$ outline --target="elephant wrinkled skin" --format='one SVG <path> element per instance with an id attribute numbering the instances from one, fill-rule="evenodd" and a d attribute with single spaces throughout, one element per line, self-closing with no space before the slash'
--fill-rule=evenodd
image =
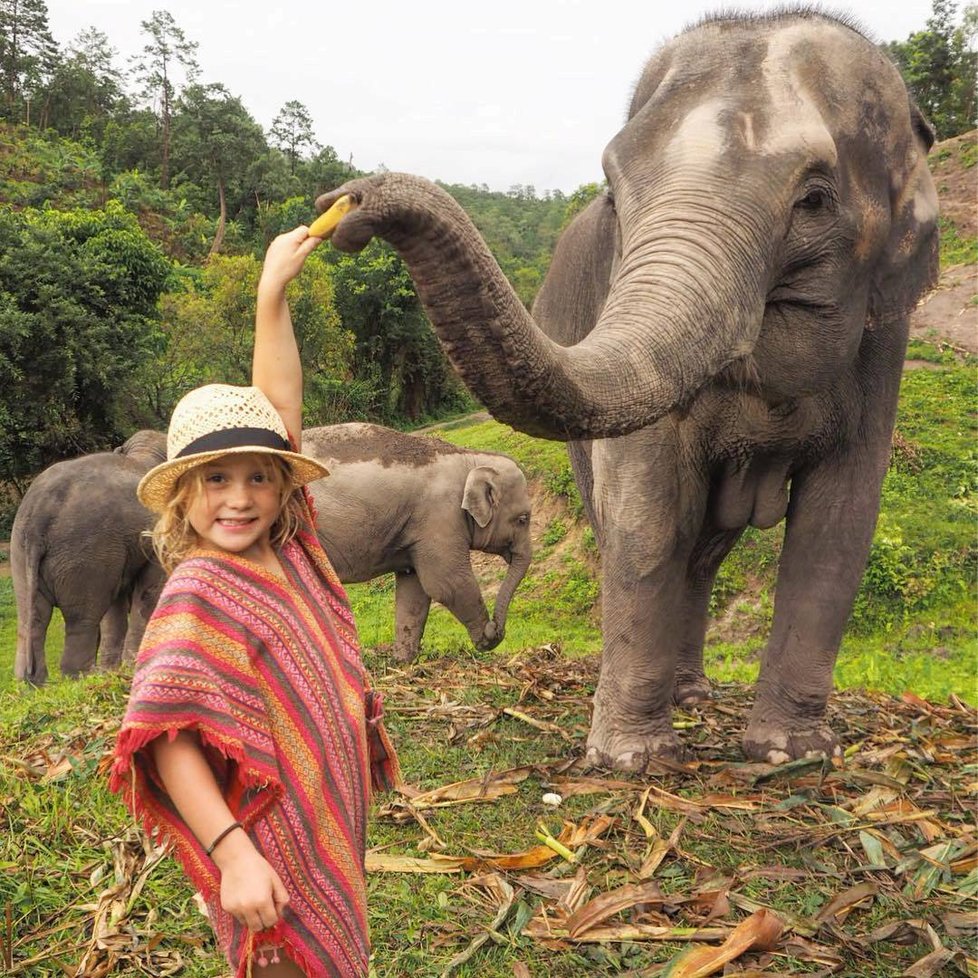
<path id="1" fill-rule="evenodd" d="M 744 746 L 749 757 L 774 761 L 839 749 L 824 717 L 835 657 L 867 559 L 889 455 L 910 310 L 936 273 L 938 203 L 925 158 L 934 137 L 890 61 L 851 26 L 811 10 L 751 16 L 715 16 L 689 29 L 652 55 L 634 92 L 627 121 L 603 153 L 609 190 L 580 213 L 564 233 L 530 319 L 471 223 L 447 193 L 416 177 L 390 173 L 351 182 L 317 200 L 320 210 L 346 192 L 360 205 L 339 224 L 332 241 L 341 250 L 359 250 L 375 235 L 388 240 L 404 258 L 441 342 L 468 385 L 498 419 L 535 434 L 569 441 L 574 470 L 602 552 L 604 648 L 588 745 L 592 763 L 639 770 L 653 757 L 680 753 L 670 716 L 671 704 L 709 695 L 702 660 L 708 601 L 717 569 L 746 526 L 769 527 L 787 518 L 773 620 Z"/>
<path id="2" fill-rule="evenodd" d="M 154 517 L 136 499 L 136 487 L 143 474 L 166 457 L 166 437 L 160 433 L 144 429 L 113 452 L 98 453 L 54 464 L 35 478 L 18 507 L 12 529 L 10 557 L 18 620 L 14 676 L 39 686 L 47 680 L 44 642 L 53 607 L 61 609 L 65 624 L 65 643 L 60 665 L 63 675 L 75 676 L 92 668 L 98 655 L 99 666 L 106 669 L 118 666 L 124 656 L 133 658 L 163 582 L 163 573 L 141 533 L 151 528 Z"/>
<path id="3" fill-rule="evenodd" d="M 309 485 L 318 511 L 317 532 L 342 582 L 362 582 L 387 573 L 395 573 L 395 655 L 406 662 L 418 653 L 432 598 L 447 607 L 464 626 L 478 649 L 491 649 L 503 641 L 509 604 L 531 561 L 530 502 L 523 472 L 505 455 L 467 451 L 437 439 L 410 435 L 372 424 L 352 423 L 303 430 L 303 451 L 328 465 L 330 476 Z M 470 563 L 470 549 L 502 556 L 510 566 L 496 596 L 491 619 Z"/>

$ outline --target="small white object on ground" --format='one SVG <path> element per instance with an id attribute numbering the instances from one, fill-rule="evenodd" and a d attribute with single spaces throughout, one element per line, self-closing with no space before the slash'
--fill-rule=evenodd
<path id="1" fill-rule="evenodd" d="M 559 806 L 562 802 L 562 796 L 556 793 L 545 793 L 542 797 L 542 802 L 547 805 L 554 807 Z"/>

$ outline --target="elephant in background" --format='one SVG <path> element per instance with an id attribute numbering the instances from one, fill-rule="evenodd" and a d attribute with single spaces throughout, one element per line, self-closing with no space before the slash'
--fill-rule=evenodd
<path id="1" fill-rule="evenodd" d="M 395 656 L 406 662 L 417 656 L 432 598 L 442 604 L 464 625 L 477 649 L 489 650 L 503 640 L 509 603 L 531 562 L 530 503 L 524 475 L 514 461 L 505 455 L 468 451 L 434 438 L 411 435 L 372 424 L 350 423 L 303 430 L 303 451 L 327 465 L 331 476 L 309 485 L 318 511 L 316 530 L 342 582 L 362 582 L 393 571 L 395 578 Z M 470 549 L 500 555 L 509 565 L 490 618 L 470 562 Z"/>
<path id="2" fill-rule="evenodd" d="M 65 624 L 65 643 L 61 661 L 62 674 L 72 677 L 91 669 L 98 657 L 101 668 L 116 668 L 124 656 L 134 656 L 165 577 L 142 533 L 152 527 L 154 518 L 136 499 L 136 487 L 143 474 L 166 457 L 166 435 L 145 429 L 136 433 L 114 452 L 96 453 L 52 465 L 33 480 L 19 505 L 12 528 L 10 560 L 18 617 L 15 676 L 38 686 L 46 681 L 45 637 L 54 606 L 61 610 Z"/>
<path id="3" fill-rule="evenodd" d="M 682 751 L 671 724 L 671 705 L 709 695 L 702 657 L 709 597 L 719 565 L 747 526 L 770 527 L 787 519 L 772 627 L 744 740 L 747 756 L 771 762 L 840 750 L 824 716 L 839 645 L 869 553 L 888 459 L 911 309 L 937 270 L 937 197 L 925 160 L 934 137 L 888 58 L 850 24 L 805 7 L 755 15 L 717 14 L 686 30 L 651 56 L 634 90 L 627 119 L 602 156 L 609 189 L 578 215 L 563 234 L 530 318 L 468 217 L 448 194 L 422 178 L 390 173 L 354 180 L 317 200 L 320 211 L 346 193 L 359 205 L 344 217 L 331 240 L 341 250 L 356 251 L 376 235 L 390 242 L 406 262 L 433 327 L 463 379 L 496 418 L 536 435 L 569 441 L 574 469 L 603 558 L 603 655 L 586 755 L 593 764 L 635 770 Z"/>

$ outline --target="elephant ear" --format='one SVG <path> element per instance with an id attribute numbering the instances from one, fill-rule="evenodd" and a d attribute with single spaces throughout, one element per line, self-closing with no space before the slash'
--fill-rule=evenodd
<path id="1" fill-rule="evenodd" d="M 469 472 L 465 483 L 461 508 L 469 513 L 480 528 L 484 528 L 491 520 L 499 501 L 496 480 L 498 474 L 495 469 L 487 466 L 479 466 Z"/>
<path id="2" fill-rule="evenodd" d="M 921 294 L 936 283 L 939 269 L 938 252 L 938 201 L 936 189 L 927 164 L 927 154 L 934 142 L 934 130 L 911 99 L 909 115 L 912 133 L 906 144 L 905 157 L 893 168 L 891 190 L 891 225 L 889 238 L 875 275 L 870 318 L 873 326 L 905 318 L 914 307 Z"/>

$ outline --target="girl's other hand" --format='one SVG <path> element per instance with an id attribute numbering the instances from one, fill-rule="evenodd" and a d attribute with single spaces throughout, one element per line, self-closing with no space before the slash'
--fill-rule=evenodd
<path id="1" fill-rule="evenodd" d="M 215 861 L 221 872 L 220 898 L 222 907 L 233 917 L 254 932 L 259 932 L 273 927 L 279 920 L 288 901 L 288 894 L 278 874 L 260 854 L 243 831 L 237 831 L 227 838 L 215 853 Z"/>

